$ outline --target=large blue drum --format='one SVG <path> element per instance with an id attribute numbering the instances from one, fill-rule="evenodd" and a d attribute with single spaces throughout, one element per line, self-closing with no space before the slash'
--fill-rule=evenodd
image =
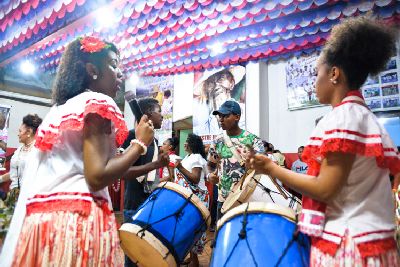
<path id="1" fill-rule="evenodd" d="M 190 191 L 174 183 L 167 182 L 159 185 L 149 197 L 141 206 L 132 218 L 132 222 L 123 224 L 119 231 L 122 248 L 129 258 L 140 266 L 178 266 L 184 259 L 192 247 L 206 229 L 210 222 L 209 211 L 201 202 L 199 198 Z"/>
<path id="2" fill-rule="evenodd" d="M 220 267 L 225 266 L 302 266 L 309 266 L 310 243 L 308 237 L 296 231 L 295 217 L 294 210 L 271 203 L 251 202 L 241 205 L 227 212 L 218 223 L 218 227 L 215 247 L 213 253 L 210 266 Z"/>

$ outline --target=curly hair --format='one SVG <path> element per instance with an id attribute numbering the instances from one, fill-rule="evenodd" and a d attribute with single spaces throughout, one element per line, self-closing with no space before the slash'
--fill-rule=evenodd
<path id="1" fill-rule="evenodd" d="M 199 154 L 205 159 L 206 159 L 206 155 L 205 150 L 203 143 L 203 142 L 200 136 L 193 134 L 189 134 L 186 141 L 189 148 L 190 148 L 191 152 L 195 154 Z"/>
<path id="2" fill-rule="evenodd" d="M 143 113 L 144 114 L 148 114 L 155 110 L 155 108 L 160 107 L 160 105 L 157 99 L 151 98 L 141 98 L 143 99 L 139 99 L 138 104 L 140 108 Z"/>
<path id="3" fill-rule="evenodd" d="M 361 17 L 351 18 L 345 20 L 333 28 L 330 36 L 322 51 L 323 62 L 331 67 L 336 66 L 342 69 L 347 79 L 347 84 L 351 90 L 358 90 L 360 86 L 364 83 L 369 74 L 374 75 L 378 74 L 385 66 L 390 57 L 396 53 L 396 43 L 397 31 L 393 28 L 384 25 L 380 22 L 368 16 L 359 16 Z"/>
<path id="4" fill-rule="evenodd" d="M 36 133 L 37 129 L 40 125 L 42 122 L 42 118 L 41 118 L 36 114 L 29 114 L 23 117 L 23 121 L 22 123 L 27 127 L 32 129 L 34 135 Z"/>
<path id="5" fill-rule="evenodd" d="M 104 63 L 104 59 L 107 57 L 108 51 L 112 51 L 119 55 L 119 51 L 113 43 L 105 42 L 108 46 L 100 51 L 92 53 L 88 53 L 81 50 L 81 46 L 80 39 L 77 39 L 68 44 L 61 58 L 53 88 L 52 98 L 54 103 L 58 105 L 64 104 L 69 99 L 81 93 L 88 88 L 89 80 L 89 76 L 86 70 L 86 63 L 92 63 L 98 68 L 101 74 L 102 67 Z"/>

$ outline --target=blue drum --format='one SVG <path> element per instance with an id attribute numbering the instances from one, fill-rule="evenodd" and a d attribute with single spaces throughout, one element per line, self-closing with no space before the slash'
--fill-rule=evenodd
<path id="1" fill-rule="evenodd" d="M 210 266 L 220 267 L 227 266 L 304 266 L 309 266 L 310 243 L 308 237 L 296 231 L 295 215 L 293 210 L 272 203 L 250 202 L 241 205 L 227 212 L 218 222 L 218 227 L 215 246 L 212 257 Z"/>
<path id="2" fill-rule="evenodd" d="M 119 230 L 122 248 L 131 260 L 141 266 L 178 266 L 184 259 L 192 247 L 209 225 L 210 221 L 209 211 L 201 202 L 199 198 L 190 191 L 174 183 L 167 182 L 161 184 L 149 197 L 141 206 L 133 217 L 131 223 L 124 223 Z"/>

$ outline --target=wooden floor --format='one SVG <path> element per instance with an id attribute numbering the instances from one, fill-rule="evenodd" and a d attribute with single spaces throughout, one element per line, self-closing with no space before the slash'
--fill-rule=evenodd
<path id="1" fill-rule="evenodd" d="M 209 266 L 210 261 L 212 252 L 211 245 L 214 239 L 214 233 L 207 231 L 207 239 L 205 249 L 202 255 L 199 255 L 199 262 L 201 267 L 205 267 Z M 115 214 L 118 224 L 121 225 L 123 221 L 123 217 L 121 212 L 115 212 Z M 187 265 L 180 265 L 183 266 L 189 266 Z"/>
<path id="2" fill-rule="evenodd" d="M 205 249 L 202 255 L 199 255 L 199 258 L 200 266 L 203 267 L 209 266 L 210 261 L 212 252 L 211 245 L 213 243 L 214 239 L 214 233 L 209 233 L 211 232 L 207 231 L 207 241 Z"/>

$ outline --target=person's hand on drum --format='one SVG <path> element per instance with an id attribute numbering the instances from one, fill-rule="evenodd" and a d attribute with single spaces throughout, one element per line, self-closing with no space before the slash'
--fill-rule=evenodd
<path id="1" fill-rule="evenodd" d="M 258 173 L 266 174 L 270 174 L 273 168 L 279 166 L 277 165 L 276 165 L 274 161 L 273 161 L 265 155 L 263 154 L 251 154 L 251 155 L 247 160 L 247 164 L 248 162 L 250 168 L 255 170 L 257 174 Z"/>
<path id="2" fill-rule="evenodd" d="M 154 136 L 154 127 L 151 121 L 151 120 L 148 119 L 147 115 L 143 115 L 140 121 L 135 130 L 135 134 L 136 138 L 147 145 L 150 145 L 153 140 Z"/>

